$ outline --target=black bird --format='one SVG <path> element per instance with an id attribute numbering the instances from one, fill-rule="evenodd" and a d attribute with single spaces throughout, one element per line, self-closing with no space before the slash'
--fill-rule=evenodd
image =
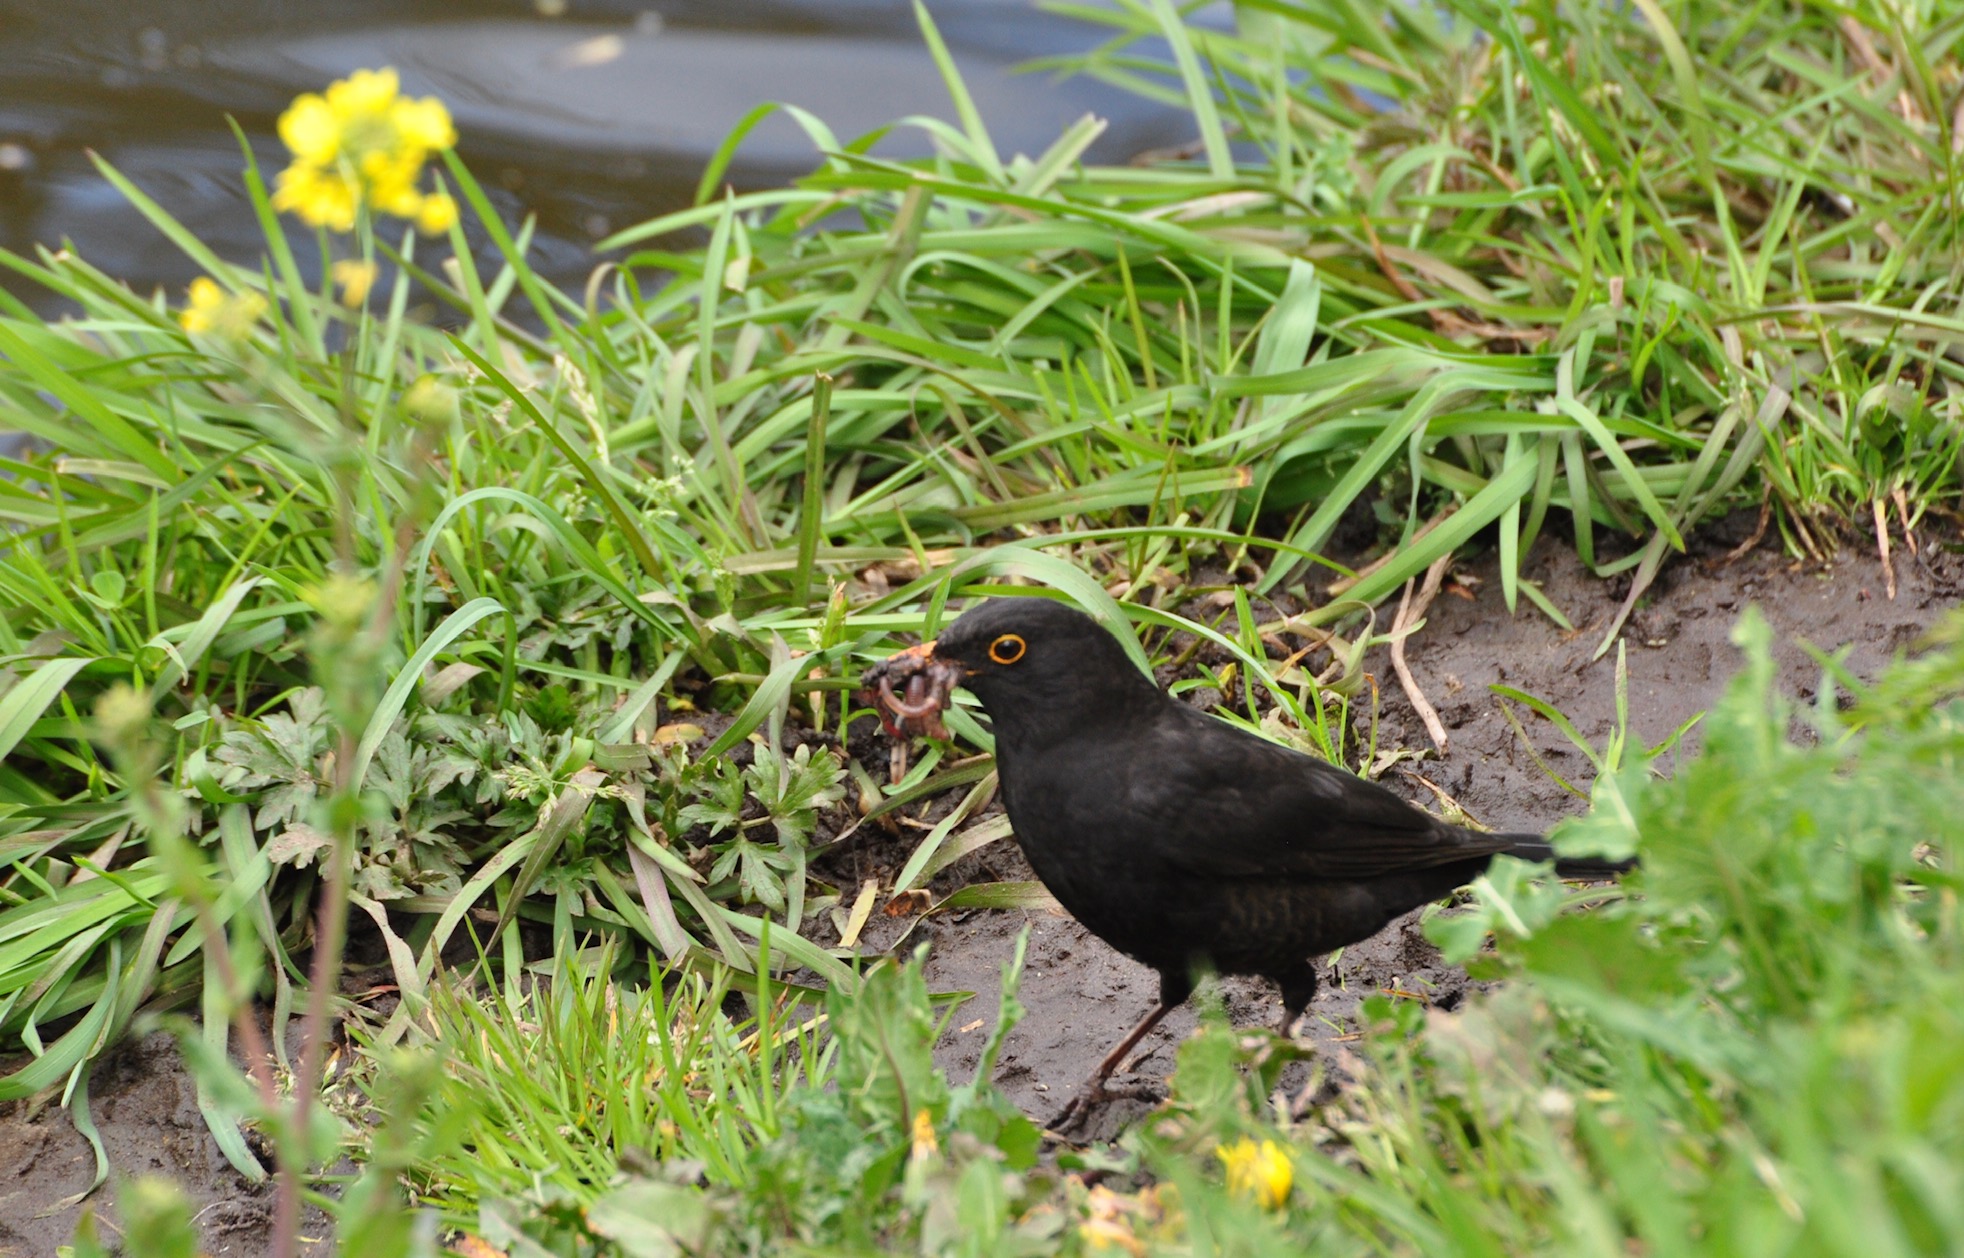
<path id="1" fill-rule="evenodd" d="M 1280 986 L 1288 1030 L 1318 989 L 1315 958 L 1375 934 L 1394 918 L 1470 882 L 1499 854 L 1546 861 L 1555 854 L 1540 835 L 1477 832 L 1440 821 L 1372 782 L 1218 720 L 1165 694 L 1092 617 L 1044 597 L 994 598 L 963 614 L 936 640 L 897 654 L 866 673 L 879 705 L 911 733 L 939 732 L 939 713 L 956 684 L 972 690 L 992 720 L 1002 797 L 1017 839 L 1035 873 L 1066 910 L 1107 943 L 1158 971 L 1160 1002 L 1120 1042 L 1052 1126 L 1066 1127 L 1102 1095 L 1105 1079 L 1160 1019 L 1190 996 L 1197 970 L 1265 976 Z M 1615 867 L 1578 861 L 1563 872 L 1613 873 Z"/>

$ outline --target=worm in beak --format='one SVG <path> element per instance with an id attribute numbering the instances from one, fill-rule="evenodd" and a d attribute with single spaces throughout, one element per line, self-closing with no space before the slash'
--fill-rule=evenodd
<path id="1" fill-rule="evenodd" d="M 940 718 L 950 702 L 953 689 L 966 672 L 958 663 L 934 658 L 932 642 L 901 651 L 869 669 L 862 678 L 863 696 L 879 711 L 885 727 L 892 737 L 921 736 L 944 738 L 950 736 Z"/>

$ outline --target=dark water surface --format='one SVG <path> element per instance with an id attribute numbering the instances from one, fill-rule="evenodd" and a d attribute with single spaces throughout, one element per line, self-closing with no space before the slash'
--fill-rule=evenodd
<path id="1" fill-rule="evenodd" d="M 292 97 L 363 67 L 396 66 L 407 94 L 441 96 L 457 119 L 461 153 L 510 219 L 538 215 L 534 263 L 553 279 L 576 285 L 597 261 L 590 244 L 611 231 L 688 203 L 705 162 L 744 113 L 766 99 L 799 104 L 825 120 L 842 142 L 910 114 L 954 115 L 906 0 L 0 0 L 0 245 L 19 254 L 71 240 L 89 262 L 147 292 L 159 283 L 180 290 L 197 271 L 95 172 L 86 150 L 101 153 L 229 261 L 256 262 L 264 247 L 240 181 L 241 156 L 224 118 L 238 119 L 269 175 L 287 161 L 273 124 Z M 1191 124 L 1178 113 L 1089 80 L 1012 73 L 1026 58 L 1093 48 L 1101 30 L 1032 8 L 1028 0 L 930 0 L 930 7 L 1001 150 L 1036 154 L 1086 112 L 1111 122 L 1091 157 L 1109 161 L 1187 138 Z M 789 119 L 774 118 L 749 136 L 730 175 L 742 188 L 776 185 L 816 165 L 816 151 Z M 929 152 L 923 132 L 901 128 L 875 151 L 899 156 Z M 50 314 L 55 304 L 8 272 L 0 283 Z M 291 229 L 304 257 L 311 235 Z"/>

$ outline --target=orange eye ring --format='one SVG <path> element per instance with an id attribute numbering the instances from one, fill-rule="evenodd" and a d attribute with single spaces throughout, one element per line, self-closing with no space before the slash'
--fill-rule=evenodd
<path id="1" fill-rule="evenodd" d="M 988 652 L 991 660 L 1000 665 L 1013 665 L 1026 654 L 1027 646 L 1023 638 L 1015 634 L 1004 634 L 995 639 L 991 644 Z"/>

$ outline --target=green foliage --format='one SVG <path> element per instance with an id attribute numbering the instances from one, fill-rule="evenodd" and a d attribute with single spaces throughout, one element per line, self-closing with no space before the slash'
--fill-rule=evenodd
<path id="1" fill-rule="evenodd" d="M 132 1179 L 118 1188 L 117 1201 L 126 1234 L 135 1240 L 126 1250 L 146 1258 L 196 1258 L 200 1251 L 191 1202 L 175 1182 L 157 1175 Z M 73 1246 L 62 1249 L 64 1258 L 107 1258 L 111 1251 L 101 1245 L 93 1217 L 86 1216 Z"/>
<path id="2" fill-rule="evenodd" d="M 145 298 L 66 252 L 0 260 L 79 312 L 54 324 L 0 311 L 0 421 L 50 448 L 7 465 L 0 558 L 0 916 L 66 888 L 79 858 L 136 874 L 143 842 L 112 841 L 134 819 L 130 774 L 103 761 L 85 719 L 116 681 L 147 694 L 188 831 L 208 847 L 227 808 L 250 806 L 250 840 L 275 873 L 253 898 L 261 973 L 303 940 L 311 877 L 341 821 L 350 819 L 352 886 L 440 946 L 487 895 L 507 920 L 587 902 L 583 922 L 715 953 L 744 968 L 755 951 L 714 920 L 732 903 L 781 914 L 793 926 L 837 889 L 805 884 L 827 787 L 782 768 L 736 779 L 658 771 L 640 749 L 678 699 L 735 714 L 709 759 L 788 715 L 826 731 L 851 715 L 836 693 L 896 633 L 934 628 L 949 592 L 1016 575 L 1048 584 L 1118 626 L 1196 627 L 1169 612 L 1199 565 L 1296 592 L 1303 614 L 1221 633 L 1252 696 L 1265 693 L 1322 754 L 1342 757 L 1343 719 L 1291 665 L 1277 671 L 1263 641 L 1329 646 L 1338 689 L 1354 685 L 1368 630 L 1327 641 L 1307 631 L 1354 616 L 1443 553 L 1497 528 L 1509 599 L 1546 600 L 1515 570 L 1523 548 L 1567 511 L 1584 559 L 1639 586 L 1704 515 L 1770 494 L 1798 545 L 1812 545 L 1818 511 L 1897 502 L 1901 524 L 1956 492 L 1958 371 L 1930 302 L 1954 239 L 1943 191 L 1949 149 L 1907 119 L 1947 118 L 1939 65 L 1959 20 L 1928 10 L 1848 10 L 1903 82 L 1845 65 L 1844 15 L 1796 0 L 1740 13 L 1717 0 L 1644 20 L 1463 0 L 1386 25 L 1345 5 L 1244 5 L 1233 31 L 1180 26 L 1170 5 L 1122 4 L 1083 12 L 1114 40 L 1079 68 L 1185 103 L 1204 138 L 1205 163 L 1086 169 L 1087 119 L 1042 154 L 1003 159 L 979 122 L 927 124 L 943 155 L 898 164 L 816 134 L 829 155 L 794 187 L 719 200 L 622 233 L 626 247 L 700 230 L 700 249 L 639 250 L 586 300 L 551 289 L 525 260 L 525 230 L 484 222 L 496 255 L 456 260 L 454 276 L 369 225 L 331 245 L 392 265 L 367 306 L 303 278 L 276 230 L 263 267 L 216 258 L 160 207 L 106 165 L 102 172 L 236 297 L 242 318 L 224 334 L 186 331 L 162 295 Z M 141 899 L 43 933 L 37 918 L 0 921 L 0 1037 L 31 1043 L 43 1022 L 97 1007 L 150 921 Z M 1351 505 L 1371 503 L 1392 558 L 1331 600 L 1301 582 Z M 673 904 L 622 908 L 639 842 Z M 1643 545 L 1622 561 L 1597 560 L 1597 535 L 1627 533 Z M 434 951 L 395 977 L 407 992 L 429 981 Z M 1156 66 L 1133 41 L 1161 37 L 1175 56 Z M 431 325 L 423 300 L 448 305 L 455 334 Z M 713 829 L 703 866 L 682 832 Z M 454 160 L 461 199 L 489 205 Z M 274 223 L 249 158 L 246 192 Z"/>
<path id="3" fill-rule="evenodd" d="M 1588 827 L 1626 826 L 1645 863 L 1623 897 L 1585 913 L 1519 913 L 1516 888 L 1481 887 L 1481 918 L 1518 924 L 1495 935 L 1509 984 L 1504 996 L 1434 1025 L 1389 1058 L 1399 1084 L 1385 1143 L 1416 1139 L 1464 1149 L 1471 1160 L 1440 1175 L 1510 1248 L 1554 1243 L 1571 1252 L 1612 1252 L 1632 1243 L 1680 1252 L 1829 1254 L 1950 1252 L 1964 1240 L 1954 1192 L 1964 1181 L 1964 1083 L 1954 1047 L 1964 986 L 1964 942 L 1955 911 L 1958 816 L 1964 815 L 1964 698 L 1955 620 L 1943 651 L 1894 669 L 1843 713 L 1829 701 L 1814 709 L 1804 738 L 1795 738 L 1796 710 L 1776 694 L 1765 622 L 1748 614 L 1735 634 L 1748 663 L 1706 723 L 1704 749 L 1669 781 L 1627 780 L 1622 814 L 1594 814 Z M 1474 1184 L 1499 1178 L 1541 1188 L 1518 1202 L 1475 1202 Z"/>
<path id="4" fill-rule="evenodd" d="M 1019 1217 L 1049 1184 L 1034 1168 L 1039 1132 L 991 1085 L 984 1070 L 968 1085 L 953 1088 L 933 1063 L 930 1050 L 945 1021 L 933 1013 L 917 955 L 912 962 L 875 969 L 854 997 L 829 996 L 826 1006 L 836 1061 L 829 1088 L 806 1090 L 786 1100 L 783 1137 L 761 1148 L 750 1170 L 754 1177 L 726 1209 L 745 1220 L 762 1249 L 788 1241 L 936 1255 L 1048 1253 L 1038 1242 L 1055 1230 L 1054 1220 Z M 1003 1003 L 985 1067 L 1020 1013 L 1013 996 L 1022 966 L 1023 940 L 1005 970 Z"/>
<path id="5" fill-rule="evenodd" d="M 811 1008 L 757 991 L 754 1020 L 728 1016 L 728 971 L 712 983 L 698 974 L 653 972 L 644 987 L 629 987 L 610 974 L 614 955 L 604 947 L 584 956 L 561 956 L 526 994 L 474 999 L 446 987 L 437 997 L 428 1050 L 365 1075 L 376 1105 L 415 1133 L 414 1181 L 449 1222 L 504 1248 L 519 1239 L 565 1254 L 765 1253 L 798 1244 L 949 1255 L 1043 1253 L 1063 1222 L 1054 1210 L 1024 1217 L 1052 1184 L 1035 1172 L 1038 1131 L 985 1078 L 953 1088 L 932 1064 L 930 1049 L 940 1028 L 916 960 L 872 969 L 855 995 L 829 992 L 823 1017 L 799 1021 Z M 985 1066 L 1021 1013 L 1013 995 L 1023 962 L 1018 943 Z M 388 1096 L 404 1068 L 419 1074 L 441 1058 L 444 1083 L 403 1102 Z"/>
<path id="6" fill-rule="evenodd" d="M 678 774 L 683 792 L 697 799 L 674 812 L 678 828 L 706 826 L 712 837 L 727 831 L 739 832 L 730 841 L 710 845 L 717 855 L 708 875 L 712 883 L 722 883 L 735 874 L 739 901 L 784 914 L 789 906 L 788 880 L 802 887 L 806 852 L 818 810 L 838 804 L 845 796 L 843 767 L 828 750 L 813 758 L 810 744 L 802 744 L 788 757 L 760 742 L 753 750 L 752 763 L 741 767 L 729 760 L 702 761 Z M 766 823 L 773 828 L 773 842 L 759 843 L 749 838 L 747 832 Z M 764 815 L 745 819 L 746 803 L 753 799 Z"/>
<path id="7" fill-rule="evenodd" d="M 420 1196 L 439 1204 L 447 1224 L 472 1228 L 497 1243 L 498 1220 L 518 1220 L 541 1243 L 585 1237 L 588 1211 L 600 1210 L 626 1172 L 639 1169 L 720 1183 L 749 1184 L 758 1146 L 775 1136 L 796 1096 L 823 1089 L 835 1070 L 836 1047 L 820 1044 L 816 1023 L 791 1020 L 798 1011 L 765 986 L 756 989 L 757 1018 L 734 1020 L 725 1013 L 734 973 L 651 972 L 640 986 L 622 981 L 617 950 L 606 944 L 584 951 L 562 951 L 535 976 L 477 997 L 447 983 L 438 985 L 412 1066 L 436 1071 L 441 1081 L 405 1101 L 400 1098 L 402 1066 L 384 1055 L 363 1079 L 376 1113 L 399 1120 L 423 1143 L 412 1165 Z"/>
<path id="8" fill-rule="evenodd" d="M 439 265 L 366 221 L 327 251 L 387 263 L 371 301 L 350 307 L 298 268 L 249 151 L 243 186 L 269 229 L 263 259 L 222 260 L 116 170 L 99 169 L 236 304 L 197 330 L 66 250 L 0 260 L 75 313 L 52 324 L 0 301 L 0 424 L 40 443 L 0 472 L 0 1048 L 25 1050 L 0 1099 L 62 1087 L 86 1109 L 86 1070 L 147 1005 L 202 1000 L 207 1046 L 222 1058 L 228 1017 L 269 996 L 281 1047 L 310 950 L 336 971 L 349 906 L 380 936 L 403 1006 L 374 1032 L 396 1042 L 435 1008 L 438 962 L 464 922 L 491 915 L 490 975 L 516 1001 L 528 926 L 654 945 L 676 967 L 759 977 L 764 914 L 780 923 L 779 958 L 850 988 L 846 958 L 795 933 L 847 895 L 809 876 L 811 852 L 845 827 L 844 772 L 876 811 L 984 779 L 987 766 L 928 758 L 894 788 L 832 751 L 853 716 L 849 679 L 902 635 L 935 630 L 951 597 L 1034 580 L 1101 617 L 1145 663 L 1178 629 L 1232 659 L 1248 722 L 1341 759 L 1373 605 L 1454 548 L 1493 535 L 1506 591 L 1561 616 L 1518 567 L 1528 544 L 1565 517 L 1583 561 L 1642 590 L 1687 530 L 1719 510 L 1767 502 L 1791 548 L 1816 551 L 1837 514 L 1907 531 L 1956 500 L 1963 433 L 1954 313 L 1955 55 L 1964 17 L 1934 3 L 1693 0 L 1623 9 L 1464 0 L 1385 13 L 1339 0 L 1250 0 L 1230 31 L 1183 25 L 1172 3 L 1129 0 L 1076 10 L 1113 36 L 1078 68 L 1189 108 L 1205 160 L 1086 168 L 1095 119 L 1035 155 L 999 155 L 944 54 L 961 127 L 927 121 L 938 156 L 892 163 L 804 118 L 825 156 L 795 186 L 713 200 L 731 149 L 704 174 L 702 203 L 618 234 L 629 255 L 579 295 L 546 285 L 454 154 L 447 173 L 491 245 Z M 1663 1070 L 1717 1072 L 1685 1095 L 1743 1122 L 1739 1054 L 1811 1070 L 1885 1062 L 1747 1053 L 1738 1026 L 1808 1040 L 1816 984 L 1846 990 L 1848 1026 L 1869 1025 L 1859 976 L 1943 939 L 1946 882 L 1904 857 L 1893 829 L 1802 859 L 1789 842 L 1851 821 L 1802 806 L 1829 765 L 1740 714 L 1710 737 L 1730 766 L 1736 847 L 1660 846 L 1644 884 L 1670 914 L 1621 907 L 1584 927 L 1519 871 L 1496 870 L 1460 946 L 1494 925 L 1506 964 L 1585 1004 L 1614 959 L 1638 993 L 1602 1019 L 1723 1013 L 1737 1024 L 1684 1032 Z M 1668 825 L 1633 747 L 1612 747 L 1595 784 L 1594 851 Z M 1818 756 L 1937 722 L 1900 680 L 1867 695 Z M 1388 562 L 1329 590 L 1310 567 L 1344 518 L 1375 520 Z M 1001 834 L 949 826 L 908 870 L 908 883 Z M 1935 843 L 1947 818 L 1899 780 L 1860 801 L 1917 817 Z M 1394 1234 L 1475 1245 L 1489 1207 Z M 227 1107 L 205 1096 L 205 1113 L 241 1171 L 262 1175 Z M 1637 1138 L 1592 1112 L 1570 1163 Z M 972 1158 L 942 1201 L 996 1201 Z M 1213 592 L 1233 601 L 1205 625 L 1173 610 Z M 1476 1162 L 1529 1136 L 1464 1147 L 1439 1166 Z M 1283 591 L 1304 610 L 1280 617 L 1249 596 Z M 1953 754 L 1936 742 L 1915 753 L 1936 774 Z M 1553 1161 L 1536 1192 L 1570 1192 Z M 1557 973 L 1571 950 L 1599 971 Z"/>

